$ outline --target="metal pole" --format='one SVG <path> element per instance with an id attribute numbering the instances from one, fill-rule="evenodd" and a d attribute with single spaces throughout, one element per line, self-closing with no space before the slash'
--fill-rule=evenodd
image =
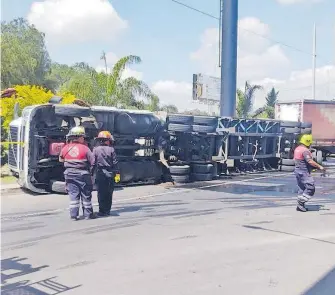
<path id="1" fill-rule="evenodd" d="M 314 22 L 313 33 L 313 59 L 312 80 L 313 78 L 312 85 L 312 95 L 314 101 L 316 97 L 315 93 L 316 75 L 316 25 Z"/>
<path id="2" fill-rule="evenodd" d="M 238 22 L 238 0 L 224 0 L 223 6 L 221 26 L 221 31 L 222 35 L 221 40 L 222 44 L 221 49 L 221 86 L 220 109 L 220 116 L 225 116 L 234 117 L 236 110 L 236 85 L 237 63 L 237 40 L 238 28 L 237 30 Z"/>

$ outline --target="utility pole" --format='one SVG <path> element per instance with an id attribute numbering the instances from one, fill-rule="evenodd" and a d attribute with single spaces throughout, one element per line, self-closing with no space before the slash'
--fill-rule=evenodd
<path id="1" fill-rule="evenodd" d="M 314 101 L 316 99 L 315 94 L 316 76 L 316 25 L 314 22 L 313 33 L 313 52 L 312 73 L 312 95 Z"/>
<path id="2" fill-rule="evenodd" d="M 221 26 L 221 44 L 222 42 L 221 51 L 221 84 L 220 107 L 220 116 L 234 117 L 236 112 L 236 92 L 237 58 L 237 46 L 238 24 L 238 0 L 224 0 L 223 4 Z"/>

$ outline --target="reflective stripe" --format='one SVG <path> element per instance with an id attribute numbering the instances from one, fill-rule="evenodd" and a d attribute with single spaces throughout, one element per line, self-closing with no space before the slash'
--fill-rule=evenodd
<path id="1" fill-rule="evenodd" d="M 73 205 L 79 204 L 79 200 L 74 200 L 76 201 L 70 201 L 70 204 Z"/>
<path id="2" fill-rule="evenodd" d="M 79 160 L 75 159 L 65 159 L 64 162 L 72 162 L 70 163 L 76 162 L 80 163 L 89 161 L 86 159 Z"/>
<path id="3" fill-rule="evenodd" d="M 70 204 L 69 208 L 78 208 L 81 206 L 79 204 L 73 205 L 75 204 L 71 205 L 73 204 Z"/>
<path id="4" fill-rule="evenodd" d="M 309 201 L 311 198 L 311 196 L 306 195 L 308 194 L 304 194 L 302 195 L 298 195 L 298 201 L 305 202 Z"/>

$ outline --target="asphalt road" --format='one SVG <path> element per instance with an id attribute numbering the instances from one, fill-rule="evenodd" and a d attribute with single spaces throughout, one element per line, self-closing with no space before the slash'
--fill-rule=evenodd
<path id="1" fill-rule="evenodd" d="M 69 220 L 67 196 L 57 195 L 36 196 L 15 192 L 2 195 L 2 257 L 1 276 L 2 294 L 39 294 L 160 295 L 196 295 L 200 294 L 259 295 L 335 294 L 335 176 L 327 178 L 316 177 L 317 192 L 310 206 L 313 211 L 302 213 L 295 211 L 295 183 L 292 174 L 269 173 L 221 180 L 168 189 L 163 186 L 152 186 L 134 187 L 116 191 L 113 216 L 102 219 L 74 222 Z"/>

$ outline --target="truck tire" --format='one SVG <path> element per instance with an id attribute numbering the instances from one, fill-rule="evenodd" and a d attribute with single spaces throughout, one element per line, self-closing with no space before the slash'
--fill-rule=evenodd
<path id="1" fill-rule="evenodd" d="M 312 133 L 312 129 L 310 128 L 303 128 L 305 129 L 301 129 L 301 134 L 311 134 Z"/>
<path id="2" fill-rule="evenodd" d="M 300 127 L 301 125 L 301 123 L 299 122 L 286 121 L 282 121 L 280 124 L 281 127 L 289 127 L 293 128 L 296 127 Z"/>
<path id="3" fill-rule="evenodd" d="M 294 172 L 295 167 L 293 166 L 288 166 L 280 165 L 278 168 L 279 171 L 288 172 Z"/>
<path id="4" fill-rule="evenodd" d="M 213 173 L 214 169 L 214 168 L 213 164 L 193 164 L 192 167 L 192 172 L 195 173 Z"/>
<path id="5" fill-rule="evenodd" d="M 209 181 L 213 180 L 213 175 L 210 173 L 192 173 L 191 175 L 191 179 L 195 181 Z"/>
<path id="6" fill-rule="evenodd" d="M 62 194 L 67 194 L 66 189 L 65 182 L 61 181 L 51 180 L 50 183 L 50 187 L 51 191 Z"/>
<path id="7" fill-rule="evenodd" d="M 215 126 L 217 126 L 218 122 L 218 119 L 216 117 L 202 116 L 194 116 L 193 123 L 197 125 Z"/>
<path id="8" fill-rule="evenodd" d="M 295 162 L 294 159 L 281 159 L 280 163 L 282 164 L 280 165 L 287 166 L 295 166 Z"/>
<path id="9" fill-rule="evenodd" d="M 184 165 L 182 166 L 170 166 L 169 169 L 171 174 L 176 175 L 185 175 L 190 173 L 190 166 L 188 165 Z"/>
<path id="10" fill-rule="evenodd" d="M 302 122 L 301 124 L 301 128 L 311 128 L 312 127 L 312 123 L 306 122 Z"/>
<path id="11" fill-rule="evenodd" d="M 55 105 L 55 114 L 58 115 L 68 116 L 79 117 L 89 117 L 91 114 L 91 109 L 87 107 L 73 106 L 67 106 L 59 105 Z"/>
<path id="12" fill-rule="evenodd" d="M 182 124 L 191 125 L 193 122 L 193 116 L 188 115 L 184 115 L 172 114 L 170 116 L 169 114 L 167 120 L 169 123 L 173 123 Z"/>
<path id="13" fill-rule="evenodd" d="M 169 131 L 182 132 L 192 132 L 192 125 L 188 125 L 180 124 L 171 123 L 169 124 L 168 125 L 168 129 Z"/>
<path id="14" fill-rule="evenodd" d="M 192 125 L 192 128 L 194 132 L 203 133 L 212 133 L 216 132 L 216 130 L 217 126 L 215 125 L 210 126 L 200 125 Z"/>
<path id="15" fill-rule="evenodd" d="M 186 183 L 190 182 L 190 177 L 187 173 L 187 176 L 186 174 L 184 175 L 171 175 L 171 176 L 174 181 L 174 182 L 179 183 Z"/>
<path id="16" fill-rule="evenodd" d="M 293 127 L 295 128 L 281 128 L 282 133 L 291 134 L 300 133 L 301 131 L 301 129 L 297 127 Z"/>

